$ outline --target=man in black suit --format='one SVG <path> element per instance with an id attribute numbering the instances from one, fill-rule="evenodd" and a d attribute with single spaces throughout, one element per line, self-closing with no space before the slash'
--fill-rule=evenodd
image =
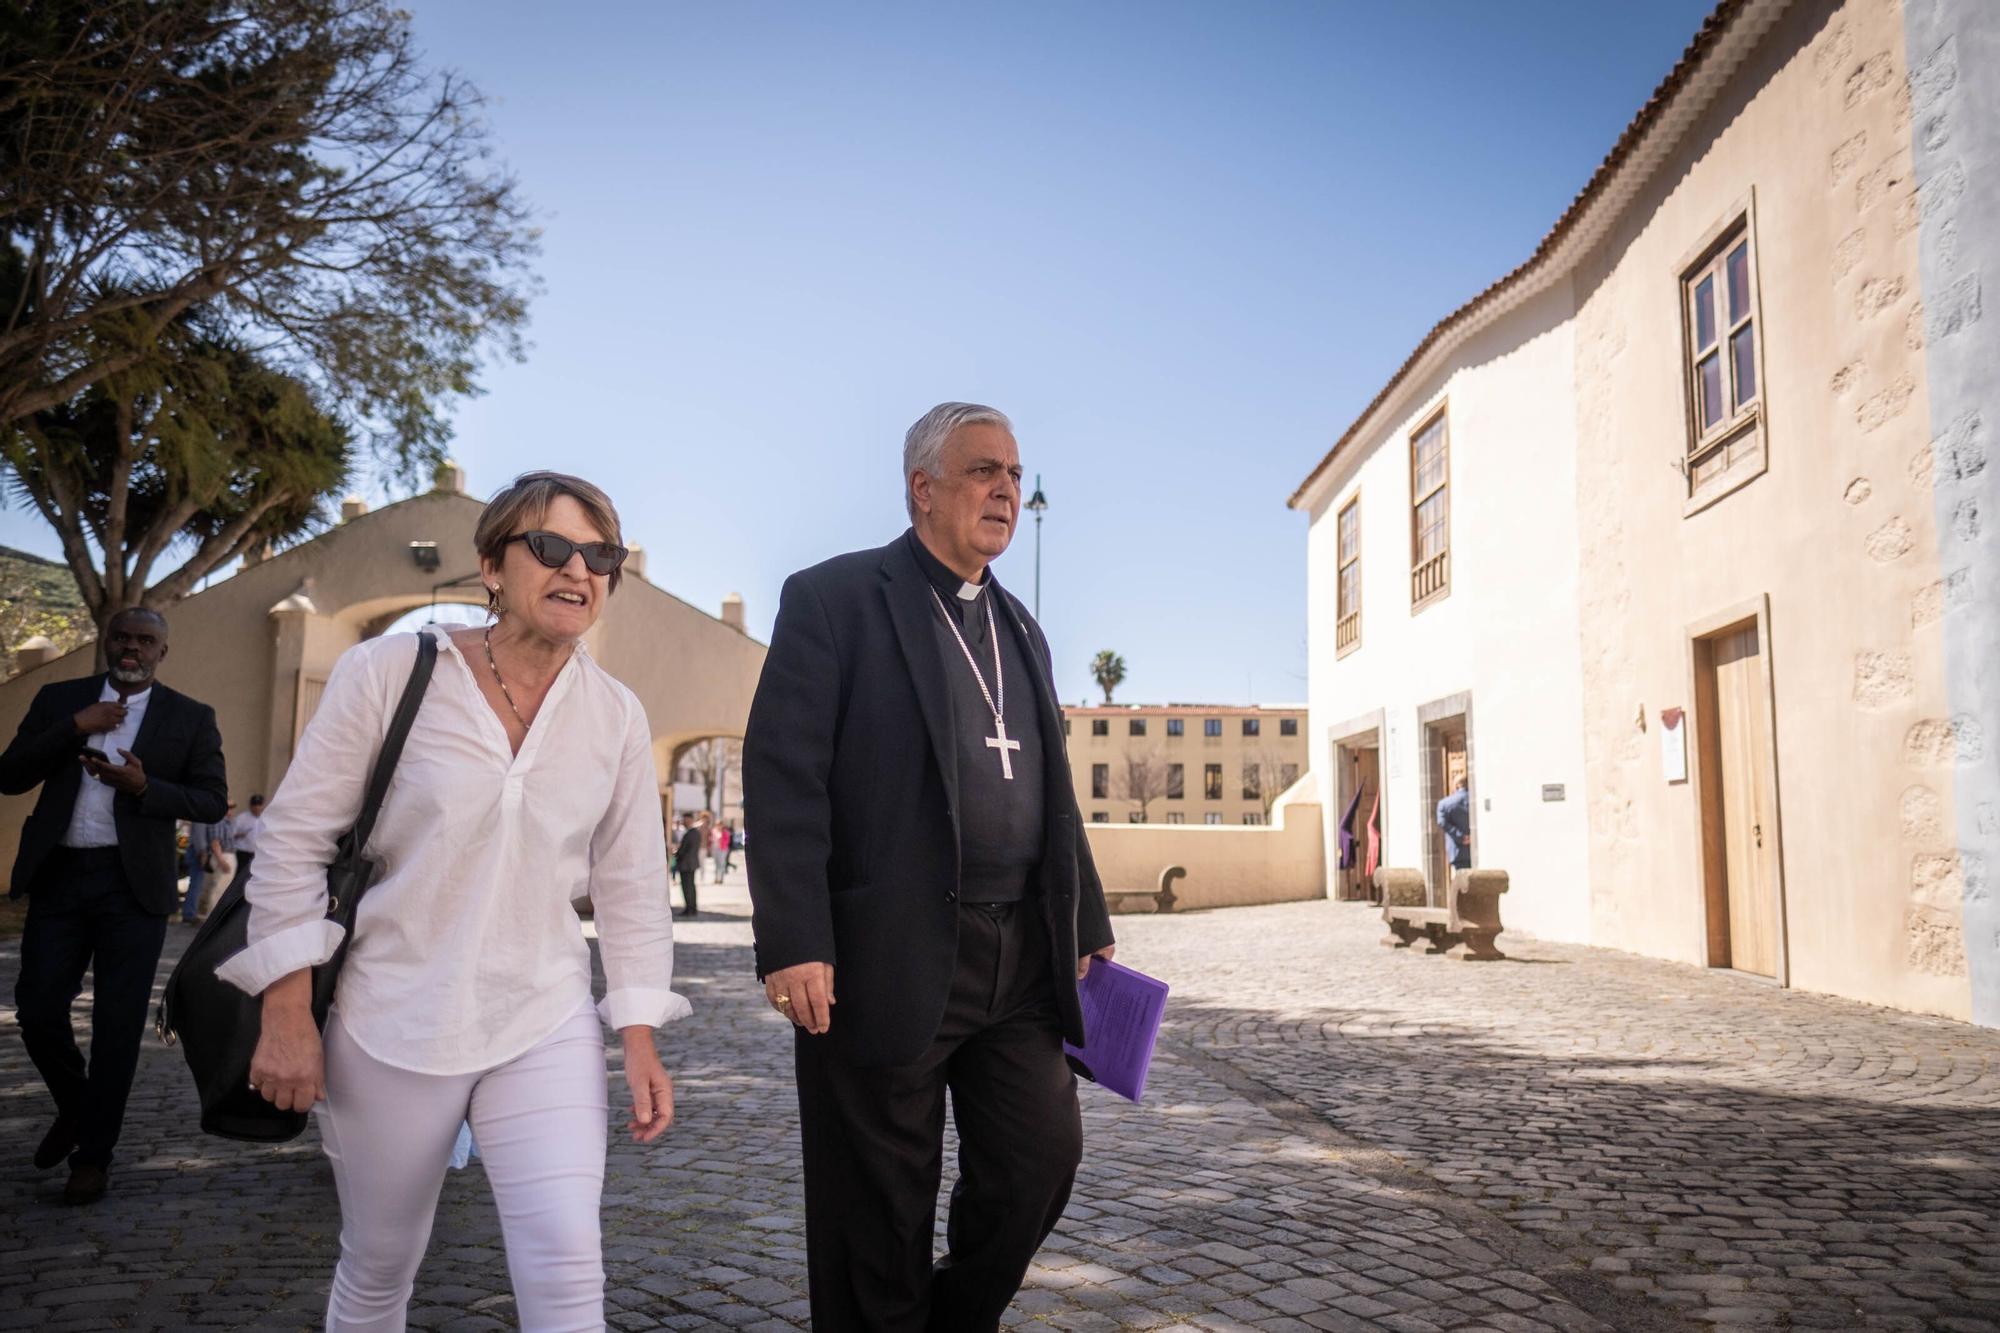
<path id="1" fill-rule="evenodd" d="M 757 966 L 771 1005 L 793 1021 L 804 1155 L 809 1283 L 816 1330 L 993 1330 L 1067 1202 L 1083 1145 L 1076 1086 L 1061 1044 L 1084 1039 L 1076 983 L 1114 941 L 1070 780 L 1047 643 L 1025 608 L 998 585 L 987 565 L 1008 547 L 1019 515 L 1021 469 L 1010 423 L 994 408 L 947 402 L 920 418 L 904 440 L 905 499 L 914 527 L 884 548 L 843 555 L 788 578 L 744 742 L 745 817 L 760 833 L 749 853 Z M 932 1242 L 947 1092 L 961 1141 L 944 1256 L 933 1260 Z"/>
<path id="2" fill-rule="evenodd" d="M 29 895 L 15 999 L 22 1039 L 56 1102 L 57 1117 L 33 1155 L 38 1170 L 70 1159 L 65 1199 L 84 1204 L 102 1196 L 136 1066 L 168 916 L 177 908 L 177 819 L 209 824 L 222 818 L 226 804 L 224 760 L 213 709 L 155 682 L 155 672 L 168 653 L 168 626 L 156 611 L 132 608 L 112 618 L 107 635 L 108 673 L 43 686 L 0 760 L 0 791 L 18 795 L 40 785 L 38 801 L 23 828 L 9 896 Z M 77 1047 L 69 1015 L 87 968 L 94 974 L 89 1064 Z"/>
<path id="3" fill-rule="evenodd" d="M 702 835 L 698 818 L 692 813 L 682 815 L 682 831 L 674 856 L 674 866 L 682 888 L 683 907 L 677 915 L 691 917 L 697 915 L 697 896 L 696 881 L 700 863 Z"/>

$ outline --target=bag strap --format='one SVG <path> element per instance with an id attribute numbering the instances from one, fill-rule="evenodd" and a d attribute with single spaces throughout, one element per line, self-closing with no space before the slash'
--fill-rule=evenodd
<path id="1" fill-rule="evenodd" d="M 365 850 L 408 736 L 432 676 L 438 654 L 437 641 L 431 634 L 420 632 L 417 656 L 373 769 L 361 812 L 351 833 L 353 851 L 358 854 Z"/>

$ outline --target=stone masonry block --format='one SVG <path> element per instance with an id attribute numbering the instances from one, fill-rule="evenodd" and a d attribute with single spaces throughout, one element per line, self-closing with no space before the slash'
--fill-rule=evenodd
<path id="1" fill-rule="evenodd" d="M 1981 318 L 1981 293 L 1980 274 L 1973 273 L 1959 280 L 1929 303 L 1925 320 L 1925 333 L 1929 341 L 1939 341 L 1955 336 Z"/>
<path id="2" fill-rule="evenodd" d="M 1958 55 L 1955 36 L 1948 38 L 1928 56 L 1918 63 L 1911 73 L 1909 82 L 1914 110 L 1921 114 L 1929 114 L 1942 105 L 1958 83 Z"/>
<path id="3" fill-rule="evenodd" d="M 1983 418 L 1977 409 L 1971 409 L 1958 416 L 1933 443 L 1940 482 L 1953 483 L 1966 481 L 1982 473 L 1987 463 L 1988 452 L 1984 432 Z"/>
<path id="4" fill-rule="evenodd" d="M 1951 611 L 1971 604 L 1973 587 L 1970 568 L 1951 572 L 1946 577 L 1927 586 L 1916 594 L 1912 604 L 1912 628 L 1935 623 Z"/>
<path id="5" fill-rule="evenodd" d="M 1906 734 L 1903 750 L 1904 763 L 1913 767 L 1973 764 L 1983 759 L 1983 728 L 1977 719 L 1968 714 L 1960 714 L 1947 719 L 1924 719 L 1914 724 Z"/>
<path id="6" fill-rule="evenodd" d="M 1914 379 L 1908 373 L 1900 376 L 1888 387 L 1868 397 L 1856 409 L 1856 421 L 1863 433 L 1871 433 L 1899 415 L 1907 408 L 1915 389 Z"/>
<path id="7" fill-rule="evenodd" d="M 1937 838 L 1942 833 L 1941 804 L 1938 794 L 1929 787 L 1918 785 L 1907 788 L 1899 800 L 1899 830 L 1902 837 L 1913 841 Z"/>
<path id="8" fill-rule="evenodd" d="M 1849 109 L 1887 88 L 1895 78 L 1894 63 L 1889 54 L 1885 52 L 1871 56 L 1850 72 L 1843 83 L 1843 106 Z"/>
<path id="9" fill-rule="evenodd" d="M 1864 652 L 1856 654 L 1854 671 L 1853 702 L 1864 710 L 1877 711 L 1908 700 L 1914 696 L 1914 664 L 1910 654 L 1902 652 Z"/>
<path id="10" fill-rule="evenodd" d="M 1830 155 L 1829 170 L 1831 183 L 1836 187 L 1853 173 L 1866 149 L 1867 135 L 1865 130 L 1857 133 L 1837 146 Z"/>
<path id="11" fill-rule="evenodd" d="M 1908 524 L 1899 517 L 1894 517 L 1869 534 L 1863 545 L 1869 557 L 1879 563 L 1889 563 L 1906 556 L 1914 546 L 1914 535 Z"/>
<path id="12" fill-rule="evenodd" d="M 1866 229 L 1856 229 L 1845 236 L 1836 244 L 1832 253 L 1833 274 L 1836 279 L 1845 277 L 1859 262 L 1865 247 Z"/>
<path id="13" fill-rule="evenodd" d="M 1869 279 L 1865 282 L 1857 294 L 1855 304 L 1855 312 L 1857 320 L 1867 320 L 1900 301 L 1906 290 L 1906 283 L 1899 277 Z"/>

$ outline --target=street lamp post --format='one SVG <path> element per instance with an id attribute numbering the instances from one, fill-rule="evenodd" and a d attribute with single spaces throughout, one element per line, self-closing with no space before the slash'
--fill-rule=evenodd
<path id="1" fill-rule="evenodd" d="M 1039 623 L 1040 616 L 1041 563 L 1040 559 L 1041 547 L 1040 537 L 1043 514 L 1049 504 L 1041 488 L 1040 477 L 1038 473 L 1034 490 L 1024 507 L 1035 514 L 1035 601 L 1034 614 Z"/>

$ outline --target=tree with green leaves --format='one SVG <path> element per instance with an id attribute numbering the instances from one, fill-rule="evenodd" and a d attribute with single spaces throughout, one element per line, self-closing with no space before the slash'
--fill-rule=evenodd
<path id="1" fill-rule="evenodd" d="M 1109 649 L 1096 653 L 1091 665 L 1091 674 L 1104 693 L 1104 703 L 1110 704 L 1116 687 L 1126 678 L 1126 668 L 1123 658 Z"/>
<path id="2" fill-rule="evenodd" d="M 95 630 L 69 571 L 64 566 L 24 553 L 0 547 L 0 653 L 11 651 L 38 637 L 48 639 L 58 655 L 66 653 L 91 641 Z M 4 658 L 0 658 L 0 676 L 12 670 Z"/>
<path id="3" fill-rule="evenodd" d="M 105 375 L 79 394 L 0 430 L 0 454 L 14 491 L 52 525 L 100 642 L 113 614 L 136 605 L 160 610 L 189 593 L 203 576 L 233 561 L 257 544 L 283 542 L 310 527 L 349 478 L 354 453 L 351 428 L 319 403 L 312 385 L 265 364 L 255 353 L 182 318 L 153 346 L 150 355 Z"/>
<path id="4" fill-rule="evenodd" d="M 479 92 L 456 74 L 427 69 L 415 49 L 407 16 L 385 0 L 41 0 L 0 5 L 0 429 L 77 409 L 87 391 L 143 369 L 178 322 L 201 310 L 212 330 L 313 391 L 404 475 L 420 476 L 443 454 L 447 399 L 474 391 L 477 366 L 489 351 L 519 356 L 536 235 L 510 178 L 491 166 Z M 29 430 L 16 452 L 40 448 Z M 32 462 L 53 478 L 57 459 Z"/>

